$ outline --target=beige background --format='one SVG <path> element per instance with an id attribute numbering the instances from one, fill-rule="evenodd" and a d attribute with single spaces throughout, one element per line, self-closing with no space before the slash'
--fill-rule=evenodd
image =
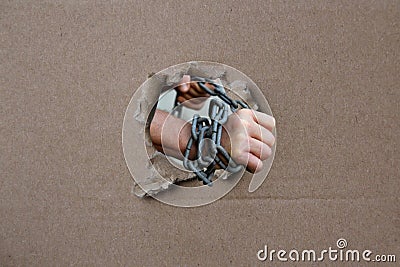
<path id="1" fill-rule="evenodd" d="M 1 151 L 0 190 L 0 265 L 33 265 L 37 266 L 74 265 L 193 266 L 266 265 L 257 261 L 256 252 L 266 244 L 275 249 L 323 249 L 334 245 L 339 237 L 346 238 L 351 249 L 369 249 L 377 253 L 395 253 L 400 258 L 399 105 L 399 39 L 400 1 L 376 1 L 280 3 L 261 1 L 175 1 L 169 2 L 75 1 L 1 1 L 0 138 Z M 253 195 L 247 192 L 249 179 L 242 179 L 238 186 L 224 198 L 206 207 L 189 209 L 171 207 L 150 199 L 142 200 L 131 195 L 132 181 L 122 155 L 121 134 L 124 112 L 133 93 L 150 73 L 189 60 L 209 60 L 228 64 L 248 74 L 264 92 L 277 119 L 278 144 L 275 162 L 265 183 Z"/>

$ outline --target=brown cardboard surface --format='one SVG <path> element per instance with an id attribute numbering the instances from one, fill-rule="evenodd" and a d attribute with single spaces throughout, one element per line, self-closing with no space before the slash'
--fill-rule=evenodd
<path id="1" fill-rule="evenodd" d="M 0 140 L 1 153 L 0 186 L 0 266 L 24 265 L 47 266 L 61 265 L 202 266 L 262 266 L 269 262 L 258 262 L 256 254 L 265 244 L 277 249 L 315 249 L 333 246 L 338 238 L 346 238 L 350 248 L 369 249 L 378 253 L 393 253 L 400 257 L 399 106 L 399 31 L 400 5 L 398 1 L 387 1 L 342 3 L 242 1 L 174 1 L 168 2 L 74 1 L 0 1 L 1 40 L 0 99 L 1 103 Z M 263 90 L 276 117 L 278 134 L 275 162 L 266 181 L 253 195 L 247 192 L 249 179 L 242 179 L 237 187 L 222 199 L 205 207 L 188 209 L 171 207 L 150 199 L 138 199 L 131 194 L 132 181 L 122 155 L 121 134 L 124 112 L 131 96 L 148 74 L 178 63 L 192 60 L 210 60 L 230 65 L 246 73 Z"/>

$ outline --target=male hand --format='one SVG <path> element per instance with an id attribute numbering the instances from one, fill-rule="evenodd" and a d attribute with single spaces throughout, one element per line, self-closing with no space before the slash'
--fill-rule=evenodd
<path id="1" fill-rule="evenodd" d="M 178 86 L 176 87 L 177 95 L 177 101 L 183 104 L 185 107 L 197 110 L 201 109 L 204 105 L 205 101 L 209 96 L 203 89 L 201 89 L 197 82 L 191 82 L 190 75 L 184 75 Z M 210 89 L 214 89 L 211 84 L 206 83 L 205 85 Z"/>
<path id="2" fill-rule="evenodd" d="M 224 125 L 224 132 L 221 139 L 221 144 L 230 154 L 232 158 L 236 163 L 244 165 L 250 172 L 255 173 L 261 170 L 263 166 L 262 161 L 267 159 L 272 153 L 272 147 L 275 141 L 272 131 L 275 126 L 275 120 L 272 116 L 259 112 L 248 109 L 241 109 L 230 115 L 227 121 Z"/>

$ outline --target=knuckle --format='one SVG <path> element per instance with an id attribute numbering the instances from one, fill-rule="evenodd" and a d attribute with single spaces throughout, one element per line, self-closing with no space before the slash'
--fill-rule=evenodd
<path id="1" fill-rule="evenodd" d="M 248 116 L 254 116 L 254 114 L 252 110 L 250 109 L 240 109 L 244 112 L 242 113 Z"/>
<path id="2" fill-rule="evenodd" d="M 245 116 L 252 115 L 252 111 L 249 109 L 239 109 L 236 113 L 240 116 Z"/>
<path id="3" fill-rule="evenodd" d="M 248 131 L 252 130 L 252 123 L 250 121 L 243 119 L 241 121 L 242 128 L 243 127 Z"/>

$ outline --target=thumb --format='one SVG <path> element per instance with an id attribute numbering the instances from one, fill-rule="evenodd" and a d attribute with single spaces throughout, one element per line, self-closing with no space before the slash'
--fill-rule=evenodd
<path id="1" fill-rule="evenodd" d="M 189 91 L 190 87 L 190 75 L 184 75 L 180 82 L 179 81 L 179 86 L 177 87 L 178 91 L 182 92 L 180 93 L 185 93 Z"/>

